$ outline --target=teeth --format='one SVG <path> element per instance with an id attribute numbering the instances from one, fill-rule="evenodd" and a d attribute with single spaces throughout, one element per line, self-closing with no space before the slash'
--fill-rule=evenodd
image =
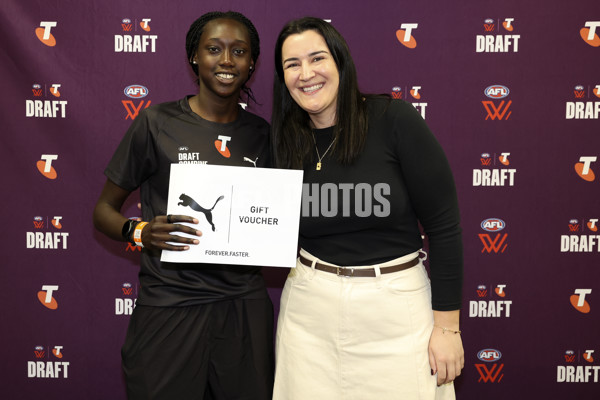
<path id="1" fill-rule="evenodd" d="M 225 79 L 233 79 L 234 77 L 234 75 L 232 74 L 220 73 L 218 74 L 217 75 L 217 76 L 222 78 Z"/>
<path id="2" fill-rule="evenodd" d="M 317 90 L 323 87 L 323 84 L 317 84 L 310 87 L 303 88 L 301 89 L 305 92 L 312 92 Z"/>

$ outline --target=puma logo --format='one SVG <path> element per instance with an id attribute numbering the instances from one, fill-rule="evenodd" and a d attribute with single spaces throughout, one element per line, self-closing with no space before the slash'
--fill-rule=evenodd
<path id="1" fill-rule="evenodd" d="M 205 217 L 212 227 L 212 230 L 215 231 L 215 226 L 212 221 L 212 211 L 218 202 L 224 198 L 224 196 L 220 196 L 215 202 L 212 208 L 206 209 L 201 206 L 193 199 L 187 195 L 182 193 L 179 198 L 181 201 L 177 204 L 189 207 L 196 211 L 204 213 Z"/>
<path id="2" fill-rule="evenodd" d="M 247 157 L 244 157 L 243 159 L 244 161 L 252 163 L 254 166 L 255 167 L 256 167 L 256 163 L 258 159 L 258 156 L 254 161 Z"/>

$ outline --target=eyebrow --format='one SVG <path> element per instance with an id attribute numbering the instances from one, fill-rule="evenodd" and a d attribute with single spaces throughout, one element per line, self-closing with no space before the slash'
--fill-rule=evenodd
<path id="1" fill-rule="evenodd" d="M 322 53 L 329 54 L 328 52 L 324 50 L 320 50 L 320 51 L 313 52 L 307 55 L 309 56 L 307 57 L 311 57 Z M 283 60 L 283 64 L 285 64 L 287 62 L 300 60 L 299 59 L 298 57 L 293 57 Z"/>
<path id="2" fill-rule="evenodd" d="M 207 41 L 214 41 L 221 42 L 224 40 L 221 38 L 216 37 L 214 38 L 208 38 Z M 248 42 L 242 39 L 238 39 L 234 40 L 235 43 L 239 43 L 248 44 Z"/>

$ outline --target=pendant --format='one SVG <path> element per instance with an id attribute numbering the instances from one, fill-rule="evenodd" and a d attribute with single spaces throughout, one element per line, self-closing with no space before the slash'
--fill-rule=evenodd
<path id="1" fill-rule="evenodd" d="M 321 162 L 319 162 L 316 164 L 316 168 L 317 172 L 319 170 L 321 170 Z"/>

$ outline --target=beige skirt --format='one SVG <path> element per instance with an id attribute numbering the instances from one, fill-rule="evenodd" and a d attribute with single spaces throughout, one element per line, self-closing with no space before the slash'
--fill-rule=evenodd
<path id="1" fill-rule="evenodd" d="M 431 374 L 428 353 L 428 343 L 433 327 L 430 282 L 422 262 L 411 268 L 388 274 L 379 274 L 375 277 L 342 277 L 308 267 L 298 261 L 296 268 L 292 269 L 286 281 L 281 298 L 276 340 L 276 370 L 273 400 L 390 400 L 395 399 L 450 400 L 455 398 L 453 384 L 437 387 L 436 376 Z M 418 252 L 375 266 L 380 268 L 409 261 L 418 256 Z M 311 261 L 316 258 L 302 249 L 300 254 Z"/>

